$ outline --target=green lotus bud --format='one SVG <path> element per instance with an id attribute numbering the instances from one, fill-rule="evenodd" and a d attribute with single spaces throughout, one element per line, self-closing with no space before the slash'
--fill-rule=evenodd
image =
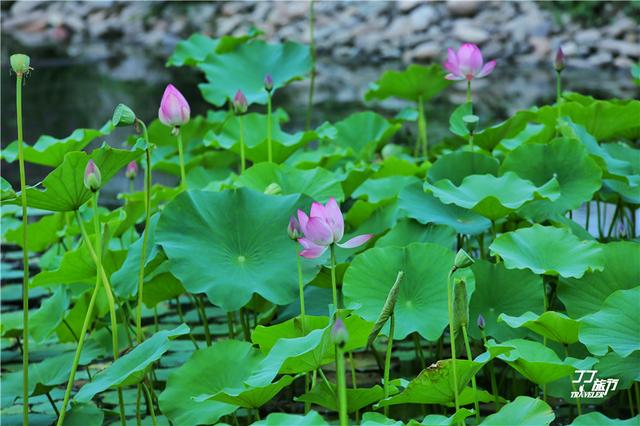
<path id="1" fill-rule="evenodd" d="M 131 125 L 135 123 L 136 118 L 135 114 L 132 109 L 127 106 L 123 104 L 118 104 L 113 113 L 112 120 L 112 124 L 115 126 L 126 126 Z"/>
<path id="2" fill-rule="evenodd" d="M 404 272 L 399 270 L 395 282 L 389 292 L 380 314 L 368 338 L 368 345 L 371 345 L 390 316 L 394 314 L 394 308 L 399 294 L 400 284 L 403 278 Z"/>
<path id="3" fill-rule="evenodd" d="M 282 193 L 282 189 L 278 183 L 273 182 L 266 187 L 264 191 L 264 194 L 271 195 L 278 195 Z"/>
<path id="4" fill-rule="evenodd" d="M 462 117 L 462 119 L 466 127 L 470 134 L 474 133 L 478 125 L 479 121 L 479 117 L 475 115 L 471 114 L 470 115 L 466 115 Z"/>
<path id="5" fill-rule="evenodd" d="M 84 176 L 84 183 L 85 187 L 93 192 L 99 191 L 101 184 L 101 175 L 100 171 L 98 167 L 93 160 L 89 160 L 85 169 Z"/>
<path id="6" fill-rule="evenodd" d="M 26 74 L 32 69 L 30 66 L 30 57 L 24 54 L 14 54 L 10 56 L 10 63 L 12 68 L 15 73 L 19 76 Z"/>
<path id="7" fill-rule="evenodd" d="M 486 325 L 485 319 L 482 314 L 479 314 L 477 318 L 477 325 L 480 330 L 484 330 L 484 329 Z"/>
<path id="8" fill-rule="evenodd" d="M 342 319 L 338 317 L 335 322 L 331 330 L 331 338 L 334 344 L 340 347 L 343 347 L 349 339 L 349 334 L 347 329 Z"/>
<path id="9" fill-rule="evenodd" d="M 462 327 L 467 327 L 469 322 L 468 300 L 467 295 L 465 280 L 455 280 L 454 285 L 454 299 L 453 303 L 454 319 L 454 326 L 456 330 Z"/>
<path id="10" fill-rule="evenodd" d="M 461 269 L 466 268 L 472 265 L 474 261 L 463 249 L 460 249 L 457 253 L 455 257 L 454 264 L 454 269 Z"/>

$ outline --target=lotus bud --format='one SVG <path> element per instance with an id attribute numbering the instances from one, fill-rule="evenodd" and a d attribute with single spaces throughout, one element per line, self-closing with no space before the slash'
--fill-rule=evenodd
<path id="1" fill-rule="evenodd" d="M 187 101 L 180 91 L 171 84 L 168 84 L 163 95 L 158 112 L 159 120 L 164 124 L 175 128 L 187 124 L 190 118 L 190 107 Z"/>
<path id="2" fill-rule="evenodd" d="M 125 170 L 125 174 L 126 178 L 130 180 L 134 180 L 137 175 L 138 171 L 138 165 L 136 161 L 131 161 L 127 166 Z"/>
<path id="3" fill-rule="evenodd" d="M 26 74 L 32 69 L 30 66 L 30 57 L 24 54 L 14 54 L 10 56 L 10 64 L 14 72 L 19 76 Z"/>
<path id="4" fill-rule="evenodd" d="M 84 176 L 84 183 L 85 187 L 93 192 L 97 192 L 101 185 L 101 174 L 99 169 L 93 160 L 89 160 L 86 166 Z"/>
<path id="5" fill-rule="evenodd" d="M 135 114 L 132 109 L 127 106 L 123 104 L 119 104 L 115 109 L 111 120 L 113 125 L 121 127 L 131 125 L 135 123 L 136 118 Z"/>
<path id="6" fill-rule="evenodd" d="M 484 317 L 483 318 L 482 314 L 479 314 L 477 318 L 477 325 L 480 330 L 484 330 L 484 329 L 486 325 Z"/>
<path id="7" fill-rule="evenodd" d="M 479 121 L 479 117 L 475 115 L 471 114 L 469 115 L 464 115 L 462 119 L 469 133 L 472 134 L 474 133 L 478 125 Z"/>
<path id="8" fill-rule="evenodd" d="M 331 337 L 334 344 L 341 348 L 345 345 L 348 340 L 349 336 L 348 331 L 344 323 L 341 318 L 337 318 L 331 330 Z"/>
<path id="9" fill-rule="evenodd" d="M 457 280 L 454 284 L 454 299 L 453 303 L 454 317 L 454 325 L 455 329 L 462 327 L 467 327 L 469 322 L 468 301 L 465 280 Z"/>
<path id="10" fill-rule="evenodd" d="M 270 74 L 266 74 L 264 78 L 264 86 L 266 91 L 271 92 L 273 89 L 273 80 L 271 75 Z"/>
<path id="11" fill-rule="evenodd" d="M 282 189 L 278 183 L 273 182 L 266 187 L 264 191 L 264 194 L 271 195 L 278 195 L 282 193 Z"/>
<path id="12" fill-rule="evenodd" d="M 563 71 L 565 67 L 565 57 L 563 51 L 561 47 L 559 47 L 556 52 L 555 60 L 554 62 L 554 66 L 555 70 L 559 73 Z"/>
<path id="13" fill-rule="evenodd" d="M 290 219 L 289 224 L 287 228 L 288 235 L 292 240 L 296 240 L 304 235 L 303 234 L 299 221 L 293 214 Z"/>
<path id="14" fill-rule="evenodd" d="M 234 109 L 237 114 L 243 114 L 247 111 L 248 107 L 247 99 L 241 90 L 238 90 L 235 95 L 233 101 L 233 103 Z"/>
<path id="15" fill-rule="evenodd" d="M 460 249 L 457 253 L 455 257 L 454 264 L 454 269 L 461 269 L 466 268 L 472 265 L 474 261 L 463 249 Z"/>

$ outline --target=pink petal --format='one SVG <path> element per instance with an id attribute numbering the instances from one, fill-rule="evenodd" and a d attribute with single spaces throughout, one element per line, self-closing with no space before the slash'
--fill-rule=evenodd
<path id="1" fill-rule="evenodd" d="M 450 80 L 463 80 L 467 77 L 464 76 L 456 75 L 450 73 L 445 76 L 445 79 Z"/>
<path id="2" fill-rule="evenodd" d="M 493 60 L 488 62 L 483 66 L 481 70 L 477 75 L 478 78 L 484 77 L 491 73 L 494 69 L 496 65 L 496 62 L 497 61 Z"/>
<path id="3" fill-rule="evenodd" d="M 317 202 L 313 202 L 311 206 L 310 213 L 309 217 L 314 217 L 325 218 L 325 208 L 322 204 Z"/>
<path id="4" fill-rule="evenodd" d="M 325 246 L 331 244 L 333 241 L 333 234 L 331 229 L 324 219 L 316 217 L 311 217 L 308 222 L 305 229 L 304 234 L 305 238 L 311 241 L 315 244 Z"/>
<path id="5" fill-rule="evenodd" d="M 303 250 L 300 252 L 300 256 L 311 259 L 316 258 L 322 255 L 326 250 L 329 246 L 323 246 L 314 244 L 313 242 L 305 238 L 301 238 L 297 241 L 303 246 Z"/>
<path id="6" fill-rule="evenodd" d="M 305 212 L 299 209 L 298 209 L 297 213 L 298 219 L 299 224 L 302 231 L 304 234 L 309 218 Z"/>
<path id="7" fill-rule="evenodd" d="M 336 244 L 339 246 L 343 248 L 355 248 L 360 246 L 364 244 L 371 239 L 374 235 L 375 234 L 362 234 L 364 235 L 357 236 L 349 240 L 342 244 Z"/>
<path id="8" fill-rule="evenodd" d="M 479 72 L 483 64 L 483 60 L 482 55 L 479 49 L 475 44 L 469 43 L 465 43 L 458 49 L 458 64 L 461 74 L 468 76 L 469 74 L 474 75 Z"/>
<path id="9" fill-rule="evenodd" d="M 186 124 L 189 120 L 190 116 L 190 106 L 182 94 L 173 85 L 169 84 L 165 90 L 161 101 L 158 113 L 159 118 L 162 123 L 168 126 L 178 126 Z"/>
<path id="10" fill-rule="evenodd" d="M 344 234 L 344 222 L 342 214 L 338 205 L 335 199 L 332 196 L 325 206 L 325 219 L 332 231 L 334 239 L 333 241 L 337 242 L 341 240 Z"/>
<path id="11" fill-rule="evenodd" d="M 460 73 L 457 55 L 456 54 L 453 49 L 449 48 L 448 51 L 448 55 L 447 60 L 444 64 L 444 67 L 453 74 L 458 74 Z"/>

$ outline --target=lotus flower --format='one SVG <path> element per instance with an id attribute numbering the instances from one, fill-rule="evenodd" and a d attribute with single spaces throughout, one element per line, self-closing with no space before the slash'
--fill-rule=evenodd
<path id="1" fill-rule="evenodd" d="M 168 126 L 175 127 L 181 126 L 189 122 L 190 116 L 190 106 L 182 94 L 170 83 L 166 88 L 163 95 L 158 113 L 158 117 L 162 123 Z"/>
<path id="2" fill-rule="evenodd" d="M 333 343 L 341 347 L 345 345 L 349 338 L 349 334 L 347 329 L 342 319 L 338 317 L 335 321 L 331 329 L 331 336 Z"/>
<path id="3" fill-rule="evenodd" d="M 557 72 L 560 72 L 564 70 L 565 66 L 565 57 L 563 51 L 561 47 L 560 46 L 557 50 L 554 63 L 554 67 Z"/>
<path id="4" fill-rule="evenodd" d="M 484 317 L 481 315 L 483 314 L 479 314 L 477 318 L 477 326 L 482 330 L 484 330 L 486 323 Z"/>
<path id="5" fill-rule="evenodd" d="M 235 95 L 233 101 L 233 105 L 236 113 L 243 114 L 246 112 L 248 107 L 248 103 L 246 98 L 244 94 L 241 90 L 238 90 Z"/>
<path id="6" fill-rule="evenodd" d="M 303 233 L 298 220 L 295 216 L 291 216 L 287 230 L 289 237 L 293 240 L 297 240 L 297 239 L 302 237 Z"/>
<path id="7" fill-rule="evenodd" d="M 127 179 L 133 180 L 137 176 L 138 170 L 138 165 L 136 161 L 131 161 L 127 166 L 125 170 L 125 175 Z"/>
<path id="8" fill-rule="evenodd" d="M 85 187 L 93 192 L 95 192 L 100 188 L 101 184 L 101 174 L 99 169 L 93 160 L 89 160 L 86 166 L 84 174 L 84 183 Z"/>
<path id="9" fill-rule="evenodd" d="M 444 77 L 449 80 L 466 80 L 470 81 L 475 78 L 481 78 L 486 76 L 492 72 L 496 64 L 495 60 L 490 61 L 485 64 L 480 49 L 474 44 L 466 43 L 461 45 L 457 52 L 450 48 L 448 50 L 448 56 L 447 60 L 444 64 L 445 69 L 450 72 Z"/>
<path id="10" fill-rule="evenodd" d="M 271 75 L 270 74 L 266 74 L 268 75 L 265 75 L 263 83 L 266 91 L 271 92 L 273 88 L 273 80 Z"/>
<path id="11" fill-rule="evenodd" d="M 320 256 L 333 244 L 343 248 L 353 248 L 361 246 L 374 236 L 371 234 L 365 234 L 357 236 L 340 245 L 339 241 L 344 237 L 344 222 L 342 214 L 336 201 L 333 197 L 324 205 L 317 202 L 312 203 L 309 216 L 304 212 L 298 209 L 298 223 L 305 237 L 297 239 L 304 249 L 299 254 L 306 258 L 316 258 Z"/>

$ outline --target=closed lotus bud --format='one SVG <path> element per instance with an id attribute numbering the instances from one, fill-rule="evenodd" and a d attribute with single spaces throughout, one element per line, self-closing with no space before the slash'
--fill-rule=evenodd
<path id="1" fill-rule="evenodd" d="M 334 344 L 340 347 L 344 346 L 348 340 L 349 336 L 348 331 L 344 323 L 341 318 L 337 318 L 331 330 L 331 337 Z"/>
<path id="2" fill-rule="evenodd" d="M 99 169 L 93 160 L 89 160 L 85 169 L 84 178 L 84 183 L 85 187 L 93 192 L 98 191 L 101 185 L 101 174 Z"/>
<path id="3" fill-rule="evenodd" d="M 127 179 L 133 180 L 137 176 L 138 170 L 138 165 L 136 161 L 131 161 L 127 166 L 125 170 L 125 175 Z"/>
<path id="4" fill-rule="evenodd" d="M 264 86 L 266 91 L 271 92 L 273 89 L 273 80 L 271 75 L 270 74 L 266 74 L 264 78 Z"/>
<path id="5" fill-rule="evenodd" d="M 187 101 L 180 91 L 171 84 L 168 84 L 165 90 L 160 105 L 158 113 L 159 120 L 165 125 L 173 127 L 178 127 L 187 124 L 190 118 L 190 107 Z"/>
<path id="6" fill-rule="evenodd" d="M 556 52 L 555 60 L 554 63 L 554 67 L 557 72 L 561 72 L 564 70 L 565 66 L 565 57 L 563 51 L 561 47 L 559 47 Z"/>
<path id="7" fill-rule="evenodd" d="M 484 330 L 486 323 L 484 317 L 481 315 L 483 314 L 479 314 L 477 318 L 477 325 L 480 330 Z"/>
<path id="8" fill-rule="evenodd" d="M 246 98 L 242 91 L 238 90 L 235 95 L 233 100 L 233 104 L 235 112 L 238 114 L 243 114 L 247 111 L 248 107 L 248 103 Z"/>
<path id="9" fill-rule="evenodd" d="M 277 195 L 282 193 L 282 189 L 279 184 L 278 184 L 274 182 L 270 184 L 265 188 L 264 193 L 268 195 Z"/>
<path id="10" fill-rule="evenodd" d="M 303 233 L 299 222 L 295 215 L 292 215 L 290 219 L 289 224 L 287 228 L 288 236 L 293 240 L 297 240 L 297 239 L 302 237 Z"/>
<path id="11" fill-rule="evenodd" d="M 461 280 L 457 280 L 454 284 L 454 299 L 453 303 L 454 317 L 454 325 L 455 329 L 462 327 L 467 327 L 469 322 L 468 301 L 465 281 Z"/>
<path id="12" fill-rule="evenodd" d="M 473 134 L 477 128 L 479 121 L 479 117 L 475 115 L 471 114 L 470 115 L 466 115 L 462 118 L 465 125 L 465 126 L 470 134 Z"/>
<path id="13" fill-rule="evenodd" d="M 32 69 L 30 66 L 30 57 L 24 54 L 14 54 L 10 56 L 10 63 L 13 70 L 18 76 L 28 73 Z"/>
<path id="14" fill-rule="evenodd" d="M 115 126 L 126 126 L 131 125 L 135 123 L 136 116 L 132 109 L 127 106 L 123 104 L 119 104 L 115 109 L 112 118 L 112 124 Z"/>
<path id="15" fill-rule="evenodd" d="M 468 267 L 472 265 L 474 261 L 473 260 L 463 249 L 460 249 L 457 253 L 455 257 L 454 264 L 454 269 L 462 269 Z"/>

